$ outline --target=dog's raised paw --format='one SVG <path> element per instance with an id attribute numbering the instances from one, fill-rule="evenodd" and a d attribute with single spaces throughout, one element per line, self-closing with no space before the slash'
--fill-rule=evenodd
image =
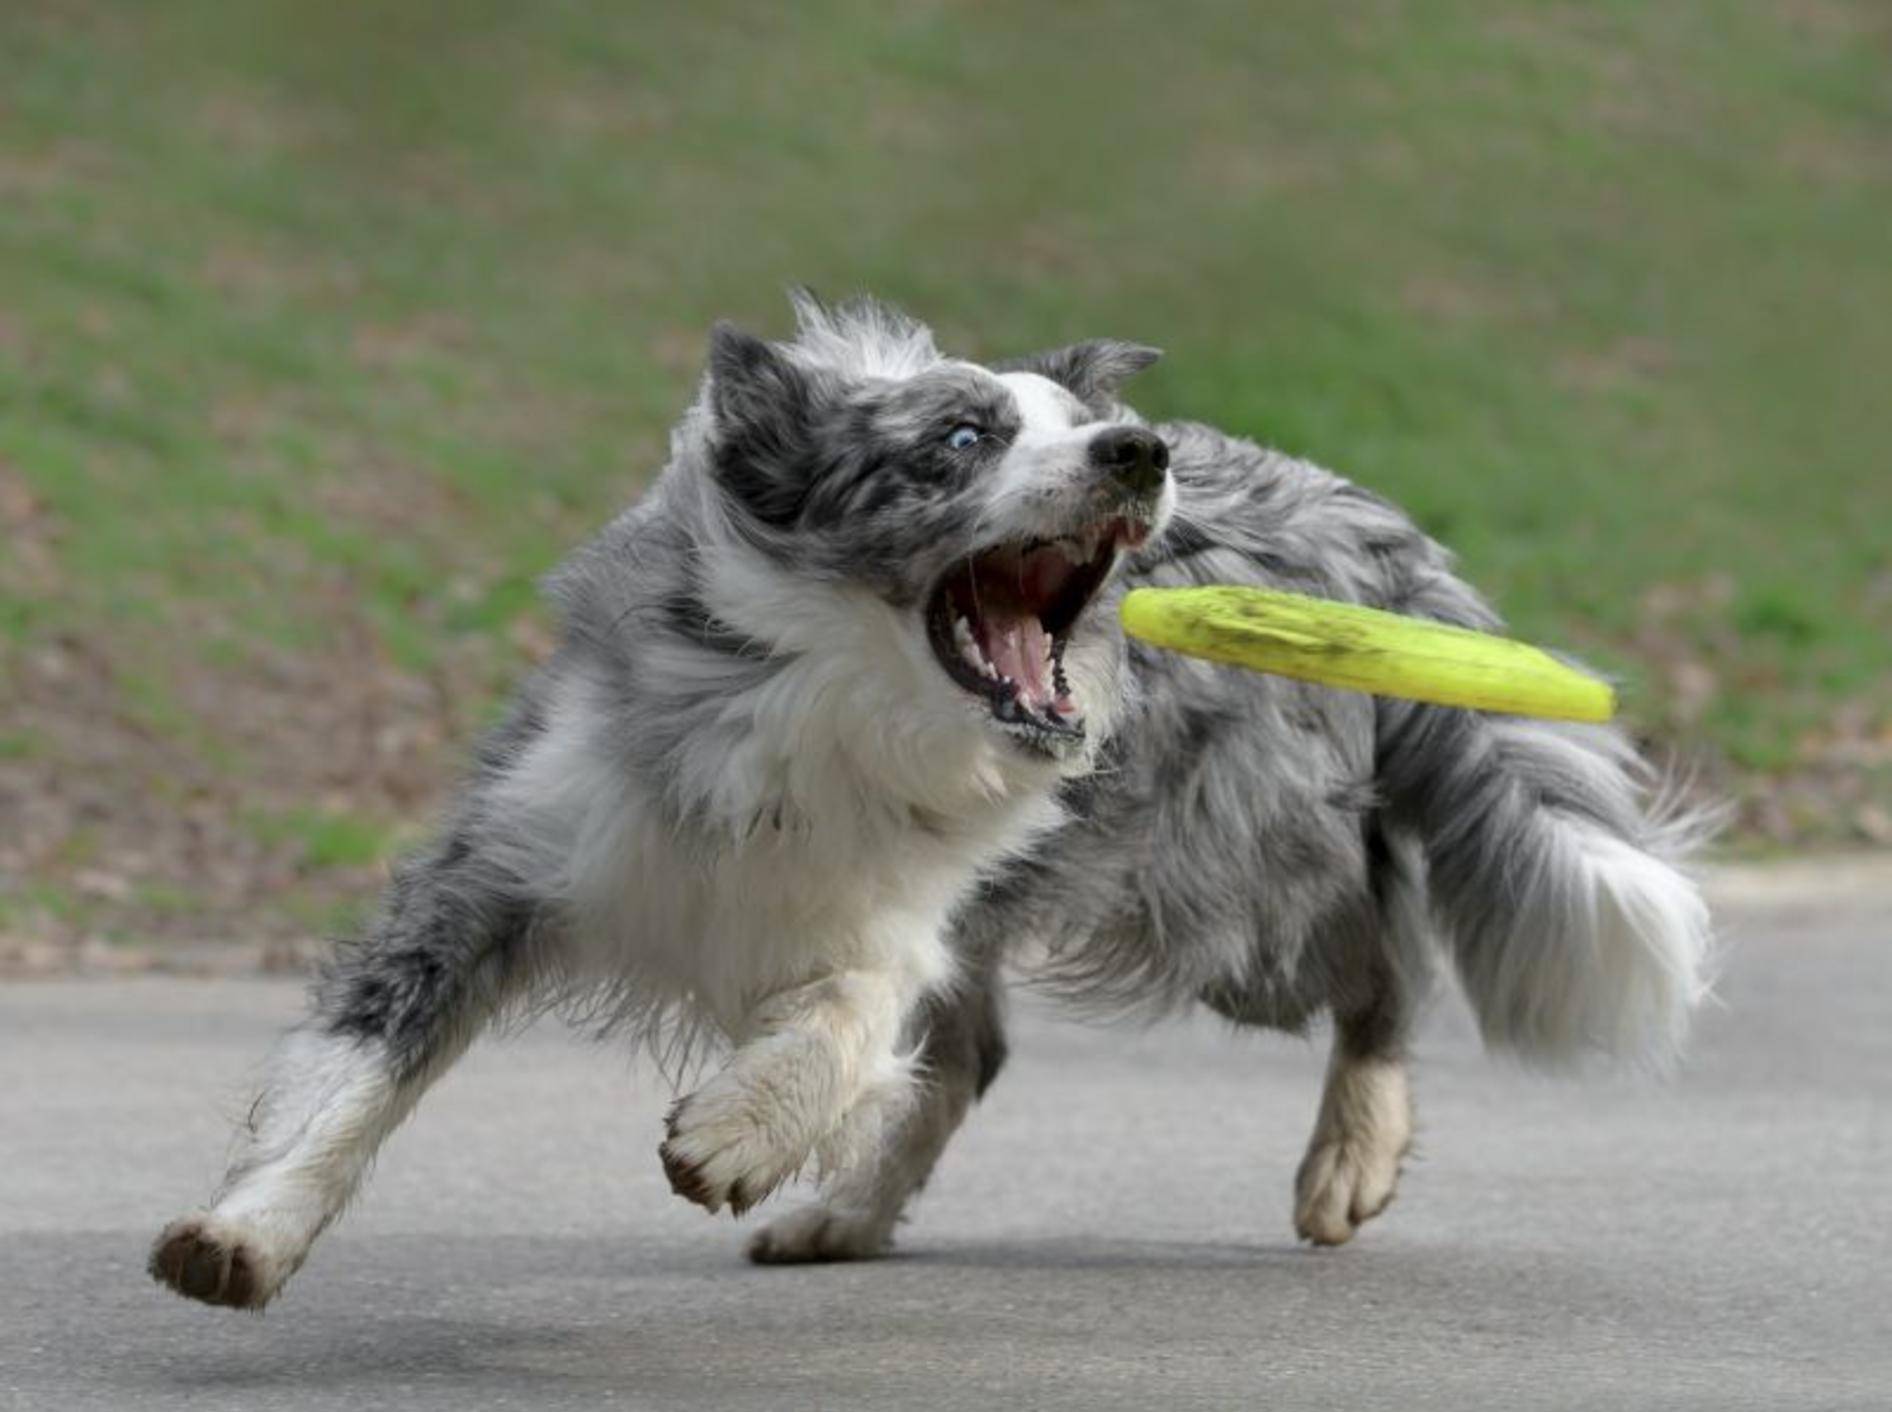
<path id="1" fill-rule="evenodd" d="M 867 1259 L 885 1254 L 891 1245 L 891 1232 L 887 1223 L 816 1204 L 801 1208 L 771 1222 L 751 1239 L 747 1248 L 748 1259 L 757 1264 L 795 1264 Z"/>
<path id="2" fill-rule="evenodd" d="M 667 1120 L 667 1136 L 658 1153 L 673 1192 L 713 1213 L 725 1206 L 738 1217 L 795 1175 L 807 1158 L 806 1151 L 787 1151 L 748 1110 L 740 1097 L 711 1085 L 673 1105 Z"/>
<path id="3" fill-rule="evenodd" d="M 276 1289 L 263 1275 L 264 1262 L 257 1253 L 235 1232 L 219 1229 L 205 1217 L 186 1217 L 167 1226 L 154 1244 L 147 1267 L 152 1277 L 186 1297 L 217 1306 L 261 1310 Z"/>
<path id="4" fill-rule="evenodd" d="M 713 1213 L 720 1208 L 721 1202 L 700 1167 L 687 1158 L 667 1139 L 658 1149 L 659 1158 L 673 1193 Z"/>

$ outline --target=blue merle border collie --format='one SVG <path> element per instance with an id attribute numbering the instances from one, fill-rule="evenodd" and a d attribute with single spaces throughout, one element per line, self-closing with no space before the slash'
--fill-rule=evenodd
<path id="1" fill-rule="evenodd" d="M 1673 1054 L 1704 988 L 1709 918 L 1679 862 L 1696 836 L 1620 733 L 1371 698 L 1188 660 L 1124 640 L 1114 607 L 1128 584 L 1280 586 L 1483 629 L 1498 619 L 1394 506 L 1330 473 L 1198 424 L 1147 425 L 1118 396 L 1155 350 L 1101 340 L 990 367 L 941 355 L 926 327 L 869 300 L 832 308 L 800 294 L 794 339 L 774 343 L 719 325 L 699 393 L 673 433 L 669 463 L 645 496 L 552 576 L 563 640 L 485 744 L 435 843 L 398 869 L 374 924 L 323 969 L 306 1019 L 282 1039 L 215 1201 L 161 1233 L 149 1268 L 182 1295 L 252 1309 L 271 1301 L 355 1191 L 380 1144 L 474 1037 L 501 1017 L 564 1004 L 656 1043 L 712 1045 L 721 1065 L 671 1110 L 659 1157 L 676 1192 L 712 1211 L 743 1212 L 806 1168 L 821 1178 L 820 1200 L 760 1230 L 749 1249 L 761 1262 L 867 1257 L 887 1249 L 897 1219 L 1004 1058 L 998 973 L 1009 956 L 1093 1007 L 1205 1004 L 1239 1023 L 1294 1029 L 1329 1011 L 1335 1036 L 1323 1102 L 1296 1184 L 1296 1227 L 1307 1241 L 1340 1244 L 1390 1200 L 1413 1125 L 1403 1056 L 1435 957 L 1449 958 L 1491 1045 L 1553 1061 L 1593 1051 L 1658 1062 Z"/>

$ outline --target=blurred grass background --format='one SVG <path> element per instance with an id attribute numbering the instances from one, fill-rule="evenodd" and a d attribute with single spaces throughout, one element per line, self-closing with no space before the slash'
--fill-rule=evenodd
<path id="1" fill-rule="evenodd" d="M 638 490 L 693 382 L 713 317 L 784 329 L 783 285 L 880 292 L 932 320 L 948 347 L 987 356 L 1106 333 L 1164 345 L 1169 359 L 1135 389 L 1144 412 L 1206 419 L 1323 462 L 1405 503 L 1528 635 L 1578 649 L 1625 676 L 1633 724 L 1739 798 L 1748 843 L 1892 842 L 1892 10 L 1878 0 L 1685 3 L 856 3 L 662 5 L 486 0 L 18 0 L 0 21 L 0 934 L 60 940 L 291 935 L 338 925 L 431 804 L 494 697 L 546 644 L 533 579 Z"/>

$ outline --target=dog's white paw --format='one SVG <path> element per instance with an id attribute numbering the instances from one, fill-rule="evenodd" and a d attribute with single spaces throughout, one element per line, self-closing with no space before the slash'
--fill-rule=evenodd
<path id="1" fill-rule="evenodd" d="M 1394 1197 L 1402 1160 L 1412 1144 L 1412 1111 L 1404 1071 L 1396 1064 L 1381 1061 L 1348 1063 L 1330 1079 L 1320 1119 L 1296 1178 L 1296 1233 L 1316 1245 L 1343 1245 L 1367 1221 L 1380 1213 Z"/>
<path id="2" fill-rule="evenodd" d="M 757 1264 L 792 1264 L 867 1259 L 884 1255 L 892 1245 L 892 1222 L 818 1203 L 798 1209 L 770 1223 L 752 1238 L 746 1250 L 750 1259 Z"/>
<path id="3" fill-rule="evenodd" d="M 713 1213 L 726 1206 L 738 1217 L 797 1174 L 810 1156 L 811 1143 L 794 1135 L 745 1084 L 727 1070 L 703 1088 L 677 1102 L 668 1113 L 666 1139 L 658 1151 L 673 1191 Z"/>
<path id="4" fill-rule="evenodd" d="M 286 1249 L 262 1229 L 207 1213 L 181 1218 L 167 1226 L 153 1245 L 147 1268 L 152 1277 L 182 1295 L 213 1305 L 261 1310 L 300 1264 L 306 1248 Z"/>
<path id="5" fill-rule="evenodd" d="M 1346 1243 L 1363 1224 L 1380 1213 L 1394 1197 L 1399 1173 L 1401 1151 L 1339 1141 L 1316 1141 L 1308 1150 L 1297 1177 L 1295 1228 L 1300 1237 L 1320 1246 Z"/>

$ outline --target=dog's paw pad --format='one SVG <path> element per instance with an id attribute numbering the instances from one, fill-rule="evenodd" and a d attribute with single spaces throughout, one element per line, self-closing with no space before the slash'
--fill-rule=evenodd
<path id="1" fill-rule="evenodd" d="M 787 1264 L 827 1262 L 873 1258 L 885 1254 L 891 1244 L 891 1234 L 885 1224 L 838 1212 L 821 1205 L 812 1205 L 793 1212 L 769 1224 L 752 1238 L 747 1248 L 748 1257 L 756 1264 Z"/>
<path id="2" fill-rule="evenodd" d="M 1337 1140 L 1317 1141 L 1310 1148 L 1297 1175 L 1295 1227 L 1300 1237 L 1317 1245 L 1334 1246 L 1346 1243 L 1364 1223 L 1381 1213 L 1395 1195 L 1404 1147 Z"/>
<path id="3" fill-rule="evenodd" d="M 239 1238 L 214 1230 L 202 1218 L 185 1218 L 167 1227 L 153 1247 L 148 1267 L 153 1278 L 187 1297 L 220 1307 L 261 1309 L 273 1292 L 260 1275 L 262 1260 Z"/>

